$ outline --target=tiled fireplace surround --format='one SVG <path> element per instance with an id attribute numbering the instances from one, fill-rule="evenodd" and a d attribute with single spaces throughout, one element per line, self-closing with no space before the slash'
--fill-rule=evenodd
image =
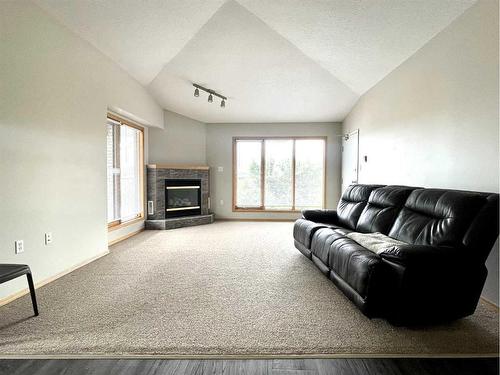
<path id="1" fill-rule="evenodd" d="M 209 167 L 205 166 L 179 166 L 155 164 L 151 164 L 147 166 L 147 192 L 148 210 L 146 224 L 146 229 L 172 229 L 181 227 L 213 223 L 214 215 L 209 213 Z M 166 219 L 165 202 L 165 179 L 197 179 L 201 180 L 201 215 L 190 216 L 171 218 Z M 153 203 L 153 214 L 148 213 L 151 200 Z"/>

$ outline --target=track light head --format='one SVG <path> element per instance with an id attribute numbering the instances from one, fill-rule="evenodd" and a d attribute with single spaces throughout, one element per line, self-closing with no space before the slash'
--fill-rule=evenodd
<path id="1" fill-rule="evenodd" d="M 199 97 L 199 89 L 197 88 L 195 88 L 194 95 L 194 97 Z"/>
<path id="2" fill-rule="evenodd" d="M 213 102 L 213 97 L 211 93 L 208 97 L 208 102 L 211 103 Z"/>
<path id="3" fill-rule="evenodd" d="M 225 101 L 224 98 L 221 102 L 220 106 L 222 107 L 220 108 L 225 108 Z"/>

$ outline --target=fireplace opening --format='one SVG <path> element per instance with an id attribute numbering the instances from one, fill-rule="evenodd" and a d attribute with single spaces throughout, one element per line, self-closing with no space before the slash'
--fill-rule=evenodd
<path id="1" fill-rule="evenodd" d="M 165 179 L 165 192 L 166 214 L 166 218 L 197 215 L 201 214 L 201 179 Z"/>

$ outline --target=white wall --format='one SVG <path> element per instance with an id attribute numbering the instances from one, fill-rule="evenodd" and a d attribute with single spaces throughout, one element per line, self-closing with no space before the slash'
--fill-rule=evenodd
<path id="1" fill-rule="evenodd" d="M 87 43 L 53 20 L 43 11 L 29 2 L 0 2 L 0 177 L 0 263 L 27 263 L 33 269 L 35 281 L 47 279 L 73 266 L 107 251 L 106 198 L 106 143 L 105 133 L 106 113 L 108 108 L 120 109 L 133 114 L 145 123 L 161 127 L 163 123 L 163 111 L 143 88 L 107 58 Z M 26 287 L 25 278 L 0 285 L 0 299 Z M 25 253 L 14 255 L 14 240 L 23 239 L 25 243 Z M 44 246 L 44 232 L 53 232 L 53 245 Z"/>
<path id="2" fill-rule="evenodd" d="M 345 133 L 360 128 L 360 161 L 366 154 L 368 162 L 361 162 L 360 183 L 402 184 L 420 186 L 499 192 L 499 103 L 498 86 L 499 78 L 498 1 L 487 0 L 478 2 L 405 62 L 363 96 L 343 123 Z M 490 274 L 483 294 L 498 305 L 498 245 L 487 263 Z"/>
<path id="3" fill-rule="evenodd" d="M 164 129 L 157 129 L 151 128 L 149 136 L 149 163 L 206 165 L 206 124 L 189 118 L 176 113 L 164 110 Z"/>
<path id="4" fill-rule="evenodd" d="M 235 218 L 246 219 L 263 218 L 286 219 L 298 218 L 299 214 L 281 213 L 250 213 L 232 212 L 232 137 L 237 136 L 327 136 L 327 182 L 326 207 L 335 209 L 340 195 L 341 140 L 339 136 L 342 132 L 342 126 L 338 123 L 282 123 L 260 124 L 207 124 L 207 162 L 211 169 L 211 193 L 212 211 L 216 214 L 216 218 Z M 223 167 L 223 172 L 216 171 L 219 166 Z M 222 199 L 224 204 L 219 204 Z"/>

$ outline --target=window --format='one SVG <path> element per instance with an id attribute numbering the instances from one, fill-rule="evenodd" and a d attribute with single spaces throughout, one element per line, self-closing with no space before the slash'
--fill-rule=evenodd
<path id="1" fill-rule="evenodd" d="M 237 207 L 257 207 L 261 205 L 261 183 L 262 179 L 261 172 L 261 158 L 262 146 L 261 141 L 248 141 L 244 142 L 237 142 L 236 145 L 238 158 L 237 159 L 237 184 L 240 188 L 237 197 Z"/>
<path id="2" fill-rule="evenodd" d="M 107 126 L 107 220 L 109 228 L 114 228 L 124 223 L 143 217 L 143 130 L 135 125 L 114 116 L 108 115 Z"/>
<path id="3" fill-rule="evenodd" d="M 233 138 L 233 157 L 234 161 L 233 174 L 233 211 L 295 211 L 307 208 L 324 208 L 325 178 L 325 163 L 326 141 L 324 137 L 311 138 L 307 137 L 258 137 L 254 138 Z"/>

